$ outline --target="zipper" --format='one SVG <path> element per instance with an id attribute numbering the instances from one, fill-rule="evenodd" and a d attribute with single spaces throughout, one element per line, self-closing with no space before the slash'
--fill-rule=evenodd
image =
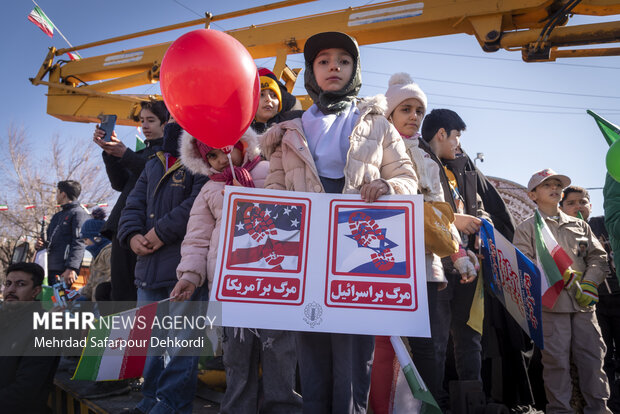
<path id="1" fill-rule="evenodd" d="M 317 171 L 316 165 L 313 159 L 306 141 L 304 133 L 297 126 L 291 129 L 299 132 L 300 136 L 304 138 L 304 142 L 306 146 L 308 156 L 309 156 L 312 161 L 311 165 L 313 174 L 314 173 L 317 180 L 321 185 L 323 187 L 318 174 L 318 169 Z M 289 145 L 289 148 L 293 150 L 300 158 L 304 159 L 308 158 L 302 154 L 300 150 L 294 145 Z"/>
<path id="2" fill-rule="evenodd" d="M 358 120 L 354 126 L 352 131 L 348 138 L 349 140 L 349 146 L 346 157 L 345 167 L 343 173 L 344 173 L 345 181 L 344 185 L 343 190 L 349 185 L 350 187 L 350 179 L 346 173 L 348 170 L 349 163 L 351 150 L 351 138 L 359 127 L 360 124 L 365 117 L 371 112 L 371 108 L 369 106 L 364 113 L 360 113 Z M 364 183 L 365 177 L 362 177 L 362 186 Z"/>

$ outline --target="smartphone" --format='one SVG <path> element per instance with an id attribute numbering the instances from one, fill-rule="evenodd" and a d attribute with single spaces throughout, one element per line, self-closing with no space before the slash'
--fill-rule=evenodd
<path id="1" fill-rule="evenodd" d="M 99 128 L 105 131 L 105 135 L 102 139 L 107 142 L 111 142 L 111 137 L 114 130 L 117 117 L 116 115 L 100 115 L 98 117 L 101 121 Z"/>

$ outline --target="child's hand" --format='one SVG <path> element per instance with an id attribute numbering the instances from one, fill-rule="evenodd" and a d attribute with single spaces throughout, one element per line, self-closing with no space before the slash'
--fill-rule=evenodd
<path id="1" fill-rule="evenodd" d="M 455 213 L 455 220 L 454 224 L 458 230 L 468 235 L 472 235 L 478 232 L 480 228 L 482 223 L 480 219 L 476 217 L 467 214 L 463 214 Z"/>
<path id="2" fill-rule="evenodd" d="M 381 196 L 389 194 L 390 189 L 387 183 L 380 179 L 376 179 L 371 182 L 362 185 L 360 193 L 362 198 L 365 202 L 371 203 L 377 200 Z"/>
<path id="3" fill-rule="evenodd" d="M 131 238 L 130 243 L 130 248 L 136 255 L 143 256 L 153 253 L 154 250 L 151 247 L 149 242 L 142 234 L 137 234 Z"/>
<path id="4" fill-rule="evenodd" d="M 475 254 L 471 250 L 466 250 L 461 247 L 458 252 L 450 256 L 457 271 L 460 273 L 461 277 L 460 283 L 465 284 L 473 282 L 477 276 L 477 272 L 479 269 L 479 263 Z"/>
<path id="5" fill-rule="evenodd" d="M 146 235 L 144 236 L 145 238 L 148 242 L 153 252 L 154 251 L 155 251 L 162 247 L 164 244 L 161 240 L 157 235 L 154 228 L 152 228 L 152 229 L 148 231 Z"/>
<path id="6" fill-rule="evenodd" d="M 189 300 L 195 291 L 196 287 L 193 283 L 187 280 L 182 279 L 177 282 L 170 295 L 170 298 L 172 298 L 172 301 L 176 301 L 179 302 Z"/>

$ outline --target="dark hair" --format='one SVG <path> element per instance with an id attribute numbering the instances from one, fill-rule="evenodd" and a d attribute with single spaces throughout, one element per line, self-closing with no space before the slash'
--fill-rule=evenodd
<path id="1" fill-rule="evenodd" d="M 34 287 L 40 286 L 42 285 L 45 273 L 43 268 L 39 265 L 35 263 L 25 262 L 20 262 L 9 265 L 5 272 L 7 276 L 12 272 L 21 271 L 30 274 L 33 282 Z"/>
<path id="2" fill-rule="evenodd" d="M 101 220 L 105 220 L 106 216 L 106 212 L 100 207 L 96 207 L 98 208 L 93 209 L 91 213 L 91 215 L 93 218 L 94 219 Z"/>
<path id="3" fill-rule="evenodd" d="M 582 194 L 589 202 L 590 200 L 590 196 L 588 192 L 585 188 L 571 185 L 572 186 L 566 187 L 563 191 L 562 198 L 559 204 L 562 208 L 565 198 L 571 193 L 577 193 Z"/>
<path id="4" fill-rule="evenodd" d="M 153 113 L 160 121 L 161 126 L 169 121 L 170 115 L 164 102 L 155 100 L 151 100 L 149 101 L 142 101 L 140 104 L 142 110 L 146 109 Z M 139 122 L 139 113 L 134 119 Z"/>
<path id="5" fill-rule="evenodd" d="M 70 200 L 73 201 L 77 199 L 81 193 L 81 186 L 79 182 L 72 180 L 66 180 L 58 182 L 57 187 L 60 191 L 65 193 Z"/>
<path id="6" fill-rule="evenodd" d="M 437 132 L 443 127 L 448 135 L 450 134 L 452 130 L 462 131 L 466 129 L 466 125 L 460 116 L 454 111 L 447 109 L 433 109 L 424 119 L 421 130 L 422 138 L 427 142 L 431 142 Z"/>

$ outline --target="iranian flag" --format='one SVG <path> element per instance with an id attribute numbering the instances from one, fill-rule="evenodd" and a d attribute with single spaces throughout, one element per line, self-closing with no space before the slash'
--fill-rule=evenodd
<path id="1" fill-rule="evenodd" d="M 0 211 L 7 211 L 8 209 L 8 205 L 4 204 L 1 204 L 0 207 Z"/>
<path id="2" fill-rule="evenodd" d="M 564 281 L 562 276 L 571 266 L 572 260 L 561 246 L 557 242 L 538 210 L 535 211 L 535 239 L 538 264 L 546 278 L 541 278 L 542 304 L 549 308 L 553 308 L 564 286 Z"/>
<path id="3" fill-rule="evenodd" d="M 137 127 L 136 139 L 135 152 L 140 151 L 146 148 L 146 145 L 144 141 L 140 136 L 142 134 L 142 130 L 141 127 Z"/>
<path id="4" fill-rule="evenodd" d="M 402 370 L 396 379 L 395 389 L 391 401 L 392 406 L 390 412 L 395 414 L 402 413 L 410 413 L 416 411 L 411 411 L 410 400 L 411 394 L 421 405 L 419 412 L 421 414 L 442 414 L 442 412 L 433 396 L 423 381 L 408 352 L 400 336 L 391 336 L 390 339 L 399 364 Z"/>
<path id="5" fill-rule="evenodd" d="M 151 304 L 117 314 L 103 317 L 109 319 L 113 316 L 122 321 L 131 321 L 135 323 L 117 323 L 115 327 L 111 322 L 106 324 L 99 321 L 95 322 L 95 329 L 90 329 L 86 344 L 72 380 L 88 380 L 93 381 L 126 379 L 140 377 L 143 371 L 150 341 L 153 322 L 160 302 L 156 302 Z M 123 348 L 114 344 L 123 342 L 129 345 Z M 97 346 L 103 343 L 109 343 L 109 346 Z M 132 346 L 136 344 L 145 344 L 145 346 Z"/>
<path id="6" fill-rule="evenodd" d="M 82 59 L 81 55 L 77 52 L 73 51 L 75 52 L 67 52 L 67 54 L 69 58 L 71 61 L 78 60 Z"/>
<path id="7" fill-rule="evenodd" d="M 46 34 L 50 37 L 53 37 L 54 24 L 51 21 L 42 10 L 39 6 L 35 6 L 35 8 L 29 13 L 28 19 L 36 25 Z"/>
<path id="8" fill-rule="evenodd" d="M 27 209 L 32 209 L 36 208 L 36 205 L 26 205 L 25 204 L 24 209 L 29 210 Z"/>

